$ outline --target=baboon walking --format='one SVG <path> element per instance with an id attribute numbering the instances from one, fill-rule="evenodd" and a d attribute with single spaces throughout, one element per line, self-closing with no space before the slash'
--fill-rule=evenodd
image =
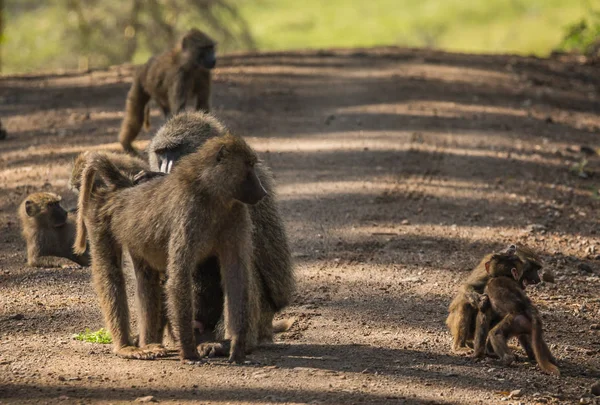
<path id="1" fill-rule="evenodd" d="M 80 251 L 85 245 L 87 229 L 92 253 L 92 275 L 107 325 L 112 335 L 116 354 L 130 358 L 150 358 L 162 338 L 161 324 L 162 291 L 160 284 L 161 273 L 167 272 L 165 291 L 169 322 L 183 359 L 194 360 L 199 358 L 192 327 L 193 303 L 190 283 L 193 271 L 198 265 L 214 255 L 219 262 L 224 295 L 225 335 L 231 342 L 229 361 L 242 362 L 247 350 L 254 342 L 248 342 L 249 333 L 259 309 L 255 298 L 256 287 L 251 276 L 253 251 L 251 225 L 247 204 L 255 204 L 267 194 L 255 173 L 256 153 L 240 138 L 229 134 L 208 140 L 199 150 L 180 162 L 170 175 L 153 179 L 135 187 L 130 187 L 131 180 L 123 175 L 105 156 L 91 154 L 84 170 L 79 202 L 78 229 L 75 250 Z M 128 309 L 120 258 L 123 249 L 127 249 L 132 257 L 138 288 L 140 327 L 140 347 L 134 347 L 130 338 Z M 91 194 L 95 174 L 102 176 L 106 184 L 117 184 L 115 189 L 101 189 Z"/>
<path id="2" fill-rule="evenodd" d="M 215 42 L 204 33 L 196 29 L 191 29 L 184 35 L 176 46 L 170 50 L 152 58 L 135 73 L 132 85 L 127 95 L 125 117 L 122 123 L 119 135 L 119 140 L 125 151 L 132 154 L 136 153 L 132 143 L 139 133 L 144 124 L 149 128 L 149 115 L 148 102 L 152 99 L 157 103 L 166 117 L 172 114 L 176 114 L 184 110 L 188 97 L 195 97 L 195 109 L 208 112 L 210 108 L 211 78 L 211 70 L 216 66 L 215 47 Z"/>
<path id="3" fill-rule="evenodd" d="M 272 176 L 267 167 L 259 161 L 255 167 L 256 173 L 268 195 L 255 205 L 249 207 L 253 230 L 254 252 L 254 267 L 258 277 L 261 311 L 258 329 L 260 341 L 272 341 L 273 332 L 280 332 L 288 330 L 294 320 L 273 321 L 274 315 L 290 304 L 295 288 L 295 278 L 289 245 L 285 228 L 278 209 Z M 225 135 L 228 131 L 218 120 L 209 114 L 195 113 L 180 114 L 170 119 L 167 125 L 156 134 L 148 148 L 148 156 L 151 169 L 167 173 L 178 164 L 178 160 L 193 152 L 211 138 Z M 194 288 L 198 291 L 195 295 L 200 304 L 196 306 L 195 319 L 199 328 L 207 333 L 206 339 L 210 340 L 221 337 L 217 327 L 219 321 L 222 316 L 222 301 L 219 265 L 218 260 L 208 260 L 200 265 L 194 275 Z"/>

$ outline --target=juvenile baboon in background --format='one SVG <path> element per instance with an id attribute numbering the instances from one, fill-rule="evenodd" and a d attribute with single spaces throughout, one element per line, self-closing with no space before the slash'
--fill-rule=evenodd
<path id="1" fill-rule="evenodd" d="M 67 258 L 82 266 L 88 266 L 90 261 L 89 254 L 86 248 L 79 254 L 74 254 L 72 249 L 75 238 L 75 223 L 68 213 L 60 204 L 61 196 L 47 192 L 40 192 L 29 195 L 21 204 L 18 211 L 22 229 L 22 233 L 27 245 L 28 265 L 33 266 L 43 266 L 42 257 L 50 256 Z"/>
<path id="2" fill-rule="evenodd" d="M 195 97 L 196 102 L 195 106 L 196 110 L 210 111 L 211 71 L 216 64 L 215 49 L 215 42 L 204 33 L 196 29 L 191 29 L 184 35 L 176 46 L 170 50 L 152 58 L 135 73 L 132 85 L 127 95 L 125 117 L 123 121 L 119 135 L 119 140 L 125 151 L 129 153 L 136 153 L 132 143 L 139 133 L 143 124 L 149 127 L 149 111 L 147 105 L 151 98 L 157 103 L 166 117 L 172 114 L 176 114 L 184 110 L 188 97 Z"/>
<path id="3" fill-rule="evenodd" d="M 255 204 L 267 194 L 253 169 L 258 159 L 255 153 L 240 137 L 226 135 L 210 139 L 196 152 L 181 161 L 169 176 L 164 176 L 134 187 L 126 186 L 132 181 L 122 174 L 105 156 L 91 153 L 83 173 L 78 209 L 76 252 L 84 249 L 88 230 L 92 257 L 92 275 L 107 325 L 112 336 L 116 354 L 129 358 L 147 358 L 164 351 L 162 347 L 155 348 L 162 341 L 161 326 L 162 290 L 160 284 L 161 273 L 167 273 L 165 292 L 171 330 L 179 346 L 181 360 L 195 360 L 199 358 L 192 327 L 193 309 L 190 279 L 198 264 L 212 257 L 218 258 L 225 299 L 225 337 L 231 340 L 229 361 L 243 362 L 246 352 L 257 343 L 250 330 L 256 323 L 259 307 L 252 266 L 252 241 L 251 224 L 247 204 Z M 140 347 L 133 347 L 129 332 L 129 315 L 120 257 L 123 248 L 128 249 L 133 261 L 138 287 L 140 330 Z M 117 184 L 116 188 L 101 188 L 91 194 L 95 174 L 101 175 L 106 184 Z"/>
<path id="4" fill-rule="evenodd" d="M 542 322 L 538 311 L 523 291 L 523 268 L 521 260 L 517 257 L 514 251 L 509 251 L 492 255 L 488 261 L 484 264 L 490 278 L 485 287 L 484 294 L 479 303 L 479 310 L 476 320 L 476 329 L 474 341 L 474 356 L 479 357 L 484 355 L 487 338 L 494 351 L 505 365 L 510 365 L 515 359 L 507 344 L 507 340 L 513 336 L 517 337 L 530 359 L 536 360 L 542 370 L 548 374 L 560 375 L 556 362 L 543 338 Z M 493 327 L 492 322 L 497 323 Z"/>
<path id="5" fill-rule="evenodd" d="M 280 332 L 288 330 L 294 320 L 273 321 L 274 314 L 290 304 L 295 287 L 295 279 L 287 235 L 277 205 L 272 176 L 268 168 L 259 161 L 254 168 L 267 194 L 259 203 L 250 207 L 250 216 L 253 226 L 254 254 L 254 268 L 258 272 L 261 301 L 261 312 L 258 338 L 262 341 L 272 341 L 273 332 Z M 218 120 L 209 114 L 197 113 L 185 113 L 171 118 L 166 126 L 157 133 L 148 148 L 149 163 L 152 170 L 168 172 L 176 165 L 179 159 L 193 152 L 211 138 L 225 135 L 228 131 Z M 222 299 L 219 263 L 215 260 L 209 260 L 201 265 L 195 273 L 194 286 L 197 290 L 196 296 L 199 303 L 196 307 L 195 319 L 199 327 L 210 335 L 219 336 L 215 329 L 222 314 Z"/>
<path id="6" fill-rule="evenodd" d="M 145 161 L 139 158 L 121 153 L 117 153 L 106 151 L 101 152 L 95 152 L 105 156 L 123 173 L 130 176 L 135 176 L 137 173 L 149 170 L 149 166 Z M 73 163 L 69 183 L 69 187 L 73 192 L 78 193 L 81 186 L 82 175 L 88 156 L 91 152 L 83 152 L 76 157 Z M 94 187 L 97 187 L 103 184 L 102 179 L 96 176 Z"/>
<path id="7" fill-rule="evenodd" d="M 485 264 L 491 258 L 492 253 L 484 257 L 478 265 L 471 273 L 452 302 L 449 307 L 449 315 L 446 322 L 453 338 L 453 350 L 457 352 L 464 351 L 467 347 L 467 342 L 473 339 L 475 328 L 475 321 L 478 310 L 478 301 L 489 278 L 489 274 L 485 271 Z M 506 250 L 516 249 L 516 254 L 520 261 L 519 269 L 522 271 L 524 280 L 529 284 L 536 284 L 540 282 L 538 271 L 542 266 L 541 260 L 535 252 L 525 246 L 520 245 L 515 247 L 514 245 Z"/>

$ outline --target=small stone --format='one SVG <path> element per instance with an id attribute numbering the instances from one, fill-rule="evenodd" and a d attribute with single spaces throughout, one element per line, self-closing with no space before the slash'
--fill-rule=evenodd
<path id="1" fill-rule="evenodd" d="M 159 402 L 153 397 L 155 396 L 145 396 L 143 397 L 139 397 L 135 399 L 135 402 L 145 403 L 154 402 Z"/>
<path id="2" fill-rule="evenodd" d="M 69 397 L 65 395 L 62 395 L 58 397 L 58 400 L 65 401 L 63 400 L 68 400 L 69 398 Z"/>
<path id="3" fill-rule="evenodd" d="M 401 221 L 401 225 L 409 225 L 410 223 L 411 222 L 407 219 L 405 219 Z"/>
<path id="4" fill-rule="evenodd" d="M 63 376 L 58 376 L 58 380 L 61 381 L 66 381 L 66 378 Z"/>
<path id="5" fill-rule="evenodd" d="M 600 324 L 591 324 L 590 326 L 590 330 L 600 330 Z"/>
<path id="6" fill-rule="evenodd" d="M 591 393 L 595 396 L 600 396 L 600 381 L 591 386 Z"/>
<path id="7" fill-rule="evenodd" d="M 546 282 L 553 283 L 555 283 L 555 276 L 554 272 L 548 269 L 549 270 L 545 270 L 542 275 L 542 280 Z"/>
<path id="8" fill-rule="evenodd" d="M 514 390 L 509 393 L 508 398 L 517 398 L 521 397 L 522 393 L 523 392 L 519 389 L 515 390 Z"/>
<path id="9" fill-rule="evenodd" d="M 581 263 L 578 265 L 578 269 L 586 273 L 592 273 L 593 271 L 591 267 L 591 266 L 586 263 Z"/>
<path id="10" fill-rule="evenodd" d="M 591 404 L 591 402 L 592 402 L 590 398 L 584 397 L 580 399 L 579 403 L 582 404 Z"/>
<path id="11" fill-rule="evenodd" d="M 581 145 L 579 148 L 580 152 L 585 154 L 588 155 L 594 155 L 596 154 L 596 150 L 594 148 L 587 145 Z"/>
<path id="12" fill-rule="evenodd" d="M 14 320 L 21 320 L 25 319 L 25 317 L 24 315 L 19 313 L 9 317 L 9 319 Z"/>

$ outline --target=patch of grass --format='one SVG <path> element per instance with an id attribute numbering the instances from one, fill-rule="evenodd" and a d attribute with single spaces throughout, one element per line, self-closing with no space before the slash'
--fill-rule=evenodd
<path id="1" fill-rule="evenodd" d="M 108 344 L 112 343 L 112 339 L 109 332 L 102 328 L 94 332 L 87 328 L 84 332 L 72 335 L 72 338 L 76 340 L 92 343 Z"/>

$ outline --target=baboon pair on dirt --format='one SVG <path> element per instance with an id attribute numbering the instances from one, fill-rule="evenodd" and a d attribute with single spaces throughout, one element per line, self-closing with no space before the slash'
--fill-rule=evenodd
<path id="1" fill-rule="evenodd" d="M 243 140 L 228 134 L 220 123 L 210 116 L 202 113 L 176 115 L 160 130 L 153 145 L 176 144 L 184 150 L 192 143 L 203 146 L 176 165 L 172 175 L 147 178 L 143 183 L 134 187 L 134 180 L 120 172 L 107 156 L 100 154 L 88 154 L 82 176 L 79 210 L 81 231 L 78 247 L 83 248 L 83 228 L 89 228 L 92 256 L 92 270 L 108 326 L 112 333 L 117 353 L 124 357 L 149 358 L 165 354 L 159 345 L 162 338 L 161 274 L 159 270 L 166 269 L 167 279 L 165 289 L 171 330 L 180 346 L 181 358 L 192 360 L 198 357 L 194 336 L 190 334 L 192 316 L 200 327 L 213 336 L 218 334 L 218 323 L 224 311 L 223 336 L 231 339 L 231 348 L 221 343 L 200 345 L 201 354 L 229 352 L 231 361 L 238 361 L 261 340 L 272 339 L 274 313 L 288 304 L 294 287 L 294 279 L 286 236 L 272 195 L 262 196 L 272 190 L 270 175 Z M 121 264 L 113 259 L 121 253 L 126 248 L 132 257 L 137 280 L 140 321 L 140 348 L 134 347 L 129 339 L 128 312 L 124 290 L 118 286 L 122 277 Z M 171 159 L 169 165 L 161 165 L 171 168 L 179 150 L 150 146 L 151 161 L 160 166 L 163 159 Z M 105 185 L 91 194 L 95 175 L 99 175 Z M 188 277 L 194 279 L 194 306 L 190 301 Z M 287 329 L 290 322 L 275 323 L 277 331 Z M 156 201 L 152 205 L 148 208 L 148 201 Z M 244 203 L 258 203 L 250 207 Z"/>
<path id="2" fill-rule="evenodd" d="M 131 154 L 137 154 L 132 143 L 139 133 L 143 125 L 149 129 L 149 102 L 152 98 L 160 107 L 165 117 L 184 111 L 188 98 L 195 97 L 195 109 L 210 112 L 211 76 L 211 70 L 216 66 L 215 42 L 204 33 L 196 29 L 190 29 L 180 40 L 175 47 L 159 55 L 150 58 L 147 63 L 140 67 L 134 75 L 132 84 L 127 96 L 125 116 L 119 134 L 119 140 L 125 151 Z"/>
<path id="3" fill-rule="evenodd" d="M 508 338 L 516 336 L 530 359 L 537 361 L 543 371 L 551 374 L 560 375 L 555 360 L 543 339 L 541 319 L 537 310 L 523 291 L 528 284 L 535 284 L 540 282 L 538 271 L 541 267 L 541 260 L 533 251 L 523 246 L 512 245 L 503 252 L 486 255 L 468 278 L 451 304 L 446 322 L 453 336 L 453 349 L 458 352 L 467 348 L 467 341 L 473 340 L 475 357 L 482 357 L 487 351 L 498 355 L 505 364 L 510 364 L 514 359 L 506 343 Z"/>

